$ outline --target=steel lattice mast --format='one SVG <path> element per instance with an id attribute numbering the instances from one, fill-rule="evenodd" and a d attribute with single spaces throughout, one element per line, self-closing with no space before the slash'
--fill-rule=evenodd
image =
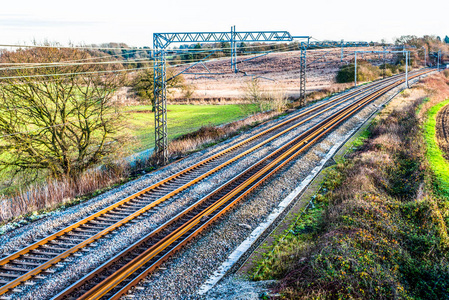
<path id="1" fill-rule="evenodd" d="M 154 93 L 155 127 L 155 153 L 158 164 L 166 164 L 168 160 L 167 119 L 166 79 L 166 51 L 169 45 L 173 43 L 231 43 L 231 68 L 236 73 L 238 72 L 237 63 L 237 43 L 248 42 L 291 42 L 296 38 L 300 39 L 309 38 L 308 36 L 292 36 L 288 31 L 259 31 L 239 32 L 235 30 L 235 26 L 233 26 L 230 32 L 184 32 L 162 33 L 154 33 L 153 37 L 154 57 Z"/>

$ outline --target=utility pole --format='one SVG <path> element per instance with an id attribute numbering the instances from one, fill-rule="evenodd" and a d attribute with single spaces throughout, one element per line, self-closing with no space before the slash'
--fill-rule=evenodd
<path id="1" fill-rule="evenodd" d="M 408 81 L 408 63 L 409 51 L 405 51 L 406 55 L 406 69 L 405 74 L 406 88 L 409 88 Z"/>
<path id="2" fill-rule="evenodd" d="M 357 85 L 357 51 L 355 51 L 355 63 L 354 74 L 354 78 L 355 88 Z"/>
<path id="3" fill-rule="evenodd" d="M 344 53 L 343 50 L 344 52 L 343 47 L 344 41 L 342 38 L 341 43 L 341 62 L 343 62 Z"/>
<path id="4" fill-rule="evenodd" d="M 170 44 L 175 43 L 231 43 L 231 68 L 235 73 L 239 72 L 237 65 L 237 42 L 290 42 L 296 39 L 309 39 L 309 36 L 292 36 L 288 31 L 263 31 L 237 32 L 233 25 L 231 31 L 225 32 L 187 32 L 153 33 L 154 82 L 155 134 L 155 156 L 159 165 L 165 165 L 168 161 L 167 120 L 167 98 L 166 85 L 167 81 L 185 72 L 196 64 L 191 65 L 187 69 L 168 79 L 166 77 L 166 52 Z"/>
<path id="5" fill-rule="evenodd" d="M 438 72 L 440 69 L 439 64 L 440 66 L 440 60 L 441 50 L 438 51 L 437 64 L 437 68 Z"/>
<path id="6" fill-rule="evenodd" d="M 383 61 L 384 65 L 383 72 L 383 79 L 385 78 L 386 72 L 386 48 L 387 47 L 383 46 L 383 51 L 384 49 L 383 56 Z"/>

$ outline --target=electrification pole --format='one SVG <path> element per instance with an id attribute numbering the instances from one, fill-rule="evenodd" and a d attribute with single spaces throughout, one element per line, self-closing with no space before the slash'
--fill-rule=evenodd
<path id="1" fill-rule="evenodd" d="M 343 50 L 344 52 L 343 47 L 344 41 L 342 38 L 341 43 L 341 62 L 343 62 L 344 53 Z"/>
<path id="2" fill-rule="evenodd" d="M 427 51 L 425 47 L 426 46 L 422 46 L 422 47 L 424 50 L 424 58 L 425 62 L 424 66 L 427 67 L 426 59 L 427 55 Z"/>
<path id="3" fill-rule="evenodd" d="M 166 52 L 169 45 L 173 43 L 231 43 L 231 68 L 235 73 L 239 72 L 237 65 L 237 42 L 290 42 L 296 39 L 309 39 L 309 36 L 292 36 L 288 31 L 263 31 L 237 32 L 233 25 L 230 32 L 187 32 L 153 33 L 153 44 L 154 48 L 153 52 L 154 66 L 154 99 L 155 121 L 155 155 L 158 164 L 163 165 L 168 162 L 167 119 L 167 99 L 166 84 L 167 80 L 166 76 Z M 183 73 L 195 65 L 195 63 L 183 71 L 169 79 L 169 80 Z"/>
<path id="4" fill-rule="evenodd" d="M 232 26 L 231 29 L 231 68 L 233 69 L 234 73 L 238 73 L 237 62 L 237 52 L 236 45 L 235 26 Z"/>
<path id="5" fill-rule="evenodd" d="M 438 51 L 437 64 L 437 69 L 439 72 L 440 66 L 439 68 L 440 62 L 440 58 L 441 50 Z"/>
<path id="6" fill-rule="evenodd" d="M 408 82 L 408 63 L 409 51 L 405 51 L 406 55 L 406 69 L 405 74 L 406 88 L 408 88 L 409 87 Z"/>
<path id="7" fill-rule="evenodd" d="M 165 49 L 161 47 L 161 45 L 157 39 L 153 39 L 154 53 L 153 57 L 154 61 L 154 107 L 155 129 L 155 151 L 156 163 L 160 165 L 165 165 L 168 161 L 168 151 L 167 128 L 167 121 L 166 76 L 166 54 Z"/>
<path id="8" fill-rule="evenodd" d="M 301 42 L 300 63 L 300 106 L 304 106 L 306 99 L 306 67 L 307 63 L 306 58 L 307 58 L 306 53 L 309 42 L 308 40 L 307 45 L 305 42 Z"/>
<path id="9" fill-rule="evenodd" d="M 355 88 L 357 85 L 357 51 L 355 51 L 355 61 L 354 74 L 354 78 Z"/>

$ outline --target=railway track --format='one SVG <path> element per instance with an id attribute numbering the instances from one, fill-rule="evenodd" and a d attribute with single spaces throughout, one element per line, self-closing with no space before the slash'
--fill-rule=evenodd
<path id="1" fill-rule="evenodd" d="M 449 144 L 449 129 L 447 128 L 449 123 L 449 118 L 448 120 L 449 114 L 449 105 L 446 105 L 441 112 L 441 128 L 445 142 Z"/>
<path id="2" fill-rule="evenodd" d="M 56 264 L 63 259 L 82 249 L 91 243 L 135 219 L 144 216 L 173 196 L 295 128 L 341 104 L 357 97 L 362 97 L 353 103 L 347 105 L 337 113 L 316 125 L 246 170 L 240 175 L 197 202 L 110 260 L 58 295 L 54 299 L 78 298 L 82 299 L 117 298 L 124 293 L 181 247 L 263 182 L 267 178 L 336 126 L 375 98 L 403 82 L 396 77 L 364 88 L 359 88 L 321 105 L 316 106 L 263 131 L 161 181 L 41 240 L 0 260 L 0 295 L 4 294 Z M 413 74 L 410 78 L 418 76 L 425 72 Z"/>

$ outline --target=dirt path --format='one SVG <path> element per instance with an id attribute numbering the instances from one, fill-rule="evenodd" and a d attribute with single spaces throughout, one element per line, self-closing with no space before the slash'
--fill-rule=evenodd
<path id="1" fill-rule="evenodd" d="M 449 160 L 449 105 L 444 106 L 437 115 L 436 122 L 436 134 L 438 143 L 440 147 L 444 153 L 445 158 Z"/>

